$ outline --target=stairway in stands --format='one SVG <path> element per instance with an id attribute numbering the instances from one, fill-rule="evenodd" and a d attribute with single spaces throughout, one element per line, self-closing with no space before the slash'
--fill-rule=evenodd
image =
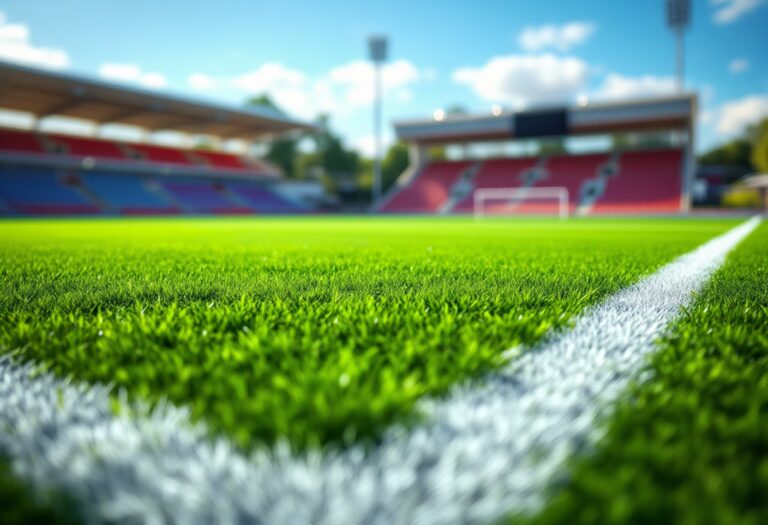
<path id="1" fill-rule="evenodd" d="M 473 163 L 472 161 L 437 161 L 426 166 L 415 176 L 412 182 L 404 187 L 389 200 L 380 210 L 385 213 L 436 213 L 449 200 L 451 189 Z"/>

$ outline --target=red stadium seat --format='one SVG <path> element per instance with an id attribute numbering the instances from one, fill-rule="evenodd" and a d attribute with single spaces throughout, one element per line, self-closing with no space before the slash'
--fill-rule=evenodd
<path id="1" fill-rule="evenodd" d="M 383 212 L 396 213 L 433 213 L 439 210 L 442 205 L 446 203 L 450 195 L 451 187 L 458 181 L 462 174 L 472 163 L 468 161 L 455 162 L 439 161 L 426 166 L 413 182 L 399 191 L 382 209 Z"/>
<path id="2" fill-rule="evenodd" d="M 534 158 L 506 158 L 502 159 L 491 159 L 484 162 L 473 180 L 474 189 L 505 188 L 514 188 L 523 186 L 522 173 L 536 165 L 538 159 Z M 452 211 L 462 213 L 470 213 L 473 211 L 474 203 L 473 193 L 470 193 L 455 206 Z"/>
<path id="3" fill-rule="evenodd" d="M 682 191 L 681 169 L 683 160 L 683 152 L 679 150 L 658 150 L 629 152 L 621 155 L 618 175 L 609 180 L 605 191 L 592 209 L 592 213 L 675 213 L 680 211 Z"/>
<path id="4" fill-rule="evenodd" d="M 185 152 L 178 149 L 162 146 L 143 144 L 130 144 L 129 147 L 143 156 L 145 160 L 154 162 L 178 164 L 188 165 L 195 164 L 187 156 Z"/>
<path id="5" fill-rule="evenodd" d="M 0 151 L 6 151 L 30 153 L 44 153 L 46 152 L 36 135 L 31 132 L 25 131 L 5 129 L 0 129 Z"/>
<path id="6" fill-rule="evenodd" d="M 274 169 L 254 159 L 246 160 L 235 154 L 211 151 L 190 151 L 164 146 L 136 143 L 121 145 L 115 141 L 58 134 L 52 134 L 41 137 L 29 131 L 5 129 L 0 129 L 0 151 L 7 151 L 25 153 L 50 153 L 45 146 L 47 142 L 51 150 L 63 155 L 70 155 L 80 157 L 91 157 L 127 161 L 134 160 L 185 165 L 203 164 L 216 168 L 232 169 L 267 175 L 275 175 Z M 129 155 L 132 150 L 135 154 Z"/>
<path id="7" fill-rule="evenodd" d="M 194 155 L 206 161 L 210 166 L 237 169 L 244 169 L 249 170 L 251 168 L 241 160 L 239 156 L 233 154 L 209 151 L 199 151 L 195 150 Z"/>
<path id="8" fill-rule="evenodd" d="M 590 155 L 558 156 L 549 158 L 544 166 L 547 176 L 542 180 L 537 181 L 536 186 L 547 187 L 563 187 L 567 189 L 569 200 L 569 212 L 573 212 L 579 204 L 583 184 L 588 180 L 596 178 L 599 167 L 607 162 L 610 157 L 605 154 L 588 154 Z"/>
<path id="9" fill-rule="evenodd" d="M 126 158 L 122 150 L 114 143 L 110 141 L 97 139 L 59 135 L 48 135 L 51 139 L 65 147 L 68 154 L 78 156 L 88 156 L 105 158 L 124 159 Z"/>

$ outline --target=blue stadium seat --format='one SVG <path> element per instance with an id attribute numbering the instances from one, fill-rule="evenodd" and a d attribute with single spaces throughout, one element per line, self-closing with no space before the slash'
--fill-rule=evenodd
<path id="1" fill-rule="evenodd" d="M 85 185 L 96 195 L 116 210 L 123 214 L 130 215 L 157 214 L 178 214 L 179 210 L 160 196 L 148 190 L 142 177 L 128 174 L 102 173 L 91 172 L 82 175 Z"/>
<path id="2" fill-rule="evenodd" d="M 9 166 L 0 166 L 0 200 L 13 211 L 20 214 L 41 215 L 91 214 L 100 212 L 99 208 L 87 200 L 84 196 L 74 189 L 61 182 L 53 170 L 45 168 L 33 168 Z"/>
<path id="3" fill-rule="evenodd" d="M 243 182 L 231 182 L 226 185 L 242 199 L 255 209 L 258 213 L 294 213 L 302 211 L 302 208 L 284 198 L 265 186 L 260 184 L 251 184 Z"/>
<path id="4" fill-rule="evenodd" d="M 171 181 L 164 181 L 162 185 L 181 205 L 187 211 L 192 213 L 233 214 L 244 214 L 253 213 L 253 209 L 239 204 L 230 198 L 217 188 L 216 184 L 209 180 L 175 179 Z"/>

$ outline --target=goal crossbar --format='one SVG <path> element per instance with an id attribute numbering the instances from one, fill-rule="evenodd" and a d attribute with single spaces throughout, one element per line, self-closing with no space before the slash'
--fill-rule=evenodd
<path id="1" fill-rule="evenodd" d="M 569 213 L 569 196 L 568 189 L 564 187 L 518 187 L 516 188 L 483 188 L 475 190 L 473 196 L 474 203 L 473 208 L 475 218 L 481 218 L 485 217 L 485 201 L 492 199 L 496 200 L 501 199 L 507 199 L 516 203 L 528 198 L 541 199 L 545 199 L 550 198 L 558 201 L 559 213 L 560 218 L 567 218 Z"/>

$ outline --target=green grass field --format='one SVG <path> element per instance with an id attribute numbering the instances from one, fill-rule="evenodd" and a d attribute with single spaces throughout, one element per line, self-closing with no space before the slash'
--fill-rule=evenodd
<path id="1" fill-rule="evenodd" d="M 737 220 L 588 219 L 563 222 L 548 219 L 475 221 L 455 218 L 288 218 L 248 219 L 9 221 L 0 223 L 0 352 L 78 381 L 116 385 L 132 399 L 155 403 L 164 398 L 191 409 L 193 417 L 246 450 L 287 442 L 296 450 L 374 443 L 385 427 L 419 422 L 416 401 L 425 396 L 439 396 L 458 383 L 484 374 L 506 362 L 505 349 L 532 344 L 549 331 L 566 325 L 580 311 L 737 224 Z M 626 499 L 638 495 L 637 506 L 655 498 L 662 502 L 658 516 L 670 518 L 705 489 L 712 490 L 735 477 L 717 469 L 727 462 L 736 472 L 744 462 L 762 461 L 758 478 L 733 491 L 740 502 L 714 503 L 724 521 L 755 501 L 753 491 L 767 486 L 766 397 L 750 393 L 766 390 L 766 226 L 735 254 L 667 341 L 652 366 L 657 378 L 632 390 L 633 399 L 620 409 L 596 456 L 575 463 L 572 488 L 558 494 L 542 522 L 562 521 L 636 523 L 645 518 Z M 689 492 L 669 490 L 676 481 L 698 476 L 703 480 Z M 670 479 L 652 474 L 665 465 L 673 465 Z M 731 448 L 705 447 L 726 440 Z M 729 503 L 739 507 L 728 515 Z"/>
<path id="2" fill-rule="evenodd" d="M 660 343 L 660 349 L 649 364 L 650 380 L 633 388 L 627 400 L 620 403 L 594 456 L 574 460 L 572 467 L 573 476 L 567 489 L 556 493 L 551 505 L 534 520 L 521 520 L 528 524 L 697 523 L 758 525 L 768 522 L 768 328 L 768 224 L 764 224 L 735 250 L 692 307 Z"/>
<path id="3" fill-rule="evenodd" d="M 115 384 L 133 396 L 153 401 L 162 397 L 192 408 L 194 415 L 246 447 L 285 438 L 298 448 L 375 437 L 384 426 L 413 417 L 413 403 L 423 395 L 438 395 L 457 382 L 499 366 L 505 349 L 537 340 L 544 332 L 565 323 L 585 306 L 626 285 L 733 224 L 727 221 L 581 221 L 562 224 L 556 221 L 503 221 L 478 224 L 468 220 L 326 219 L 291 219 L 283 220 L 235 220 L 14 222 L 0 225 L 3 291 L 0 295 L 0 349 L 82 381 Z"/>
<path id="4" fill-rule="evenodd" d="M 38 493 L 26 483 L 19 480 L 14 476 L 8 464 L 2 461 L 0 455 L 0 522 L 4 525 L 31 525 L 35 524 L 56 525 L 74 525 L 82 522 L 73 502 L 67 496 L 56 493 Z"/>

